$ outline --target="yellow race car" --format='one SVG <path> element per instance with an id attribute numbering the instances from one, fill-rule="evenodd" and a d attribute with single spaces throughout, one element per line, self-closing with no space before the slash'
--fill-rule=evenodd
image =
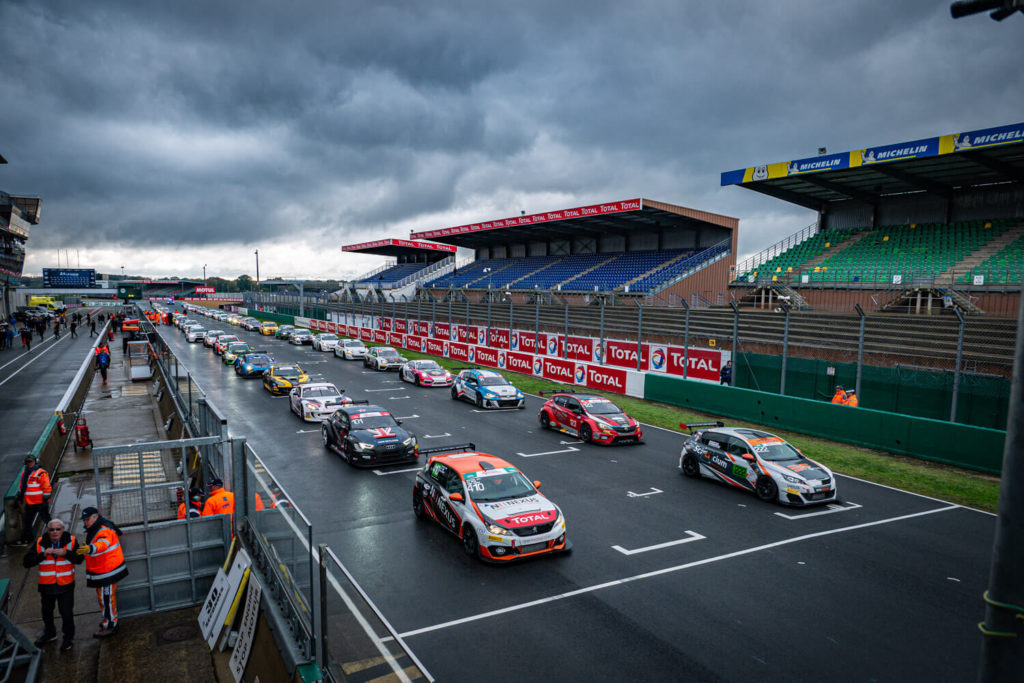
<path id="1" fill-rule="evenodd" d="M 309 382 L 309 375 L 303 371 L 299 365 L 294 363 L 275 363 L 263 374 L 263 386 L 273 395 L 287 395 L 293 387 Z"/>
<path id="2" fill-rule="evenodd" d="M 276 335 L 278 328 L 275 322 L 269 321 L 265 321 L 260 324 L 259 331 L 262 335 Z"/>

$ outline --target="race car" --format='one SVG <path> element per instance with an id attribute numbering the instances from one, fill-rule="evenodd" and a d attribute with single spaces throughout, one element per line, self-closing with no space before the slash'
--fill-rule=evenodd
<path id="1" fill-rule="evenodd" d="M 241 341 L 235 334 L 225 334 L 224 335 L 220 335 L 214 343 L 212 348 L 215 354 L 222 355 L 228 344 Z"/>
<path id="2" fill-rule="evenodd" d="M 370 367 L 379 371 L 383 371 L 398 370 L 407 360 L 399 355 L 398 351 L 391 347 L 381 346 L 370 348 L 363 358 L 364 367 Z"/>
<path id="3" fill-rule="evenodd" d="M 776 501 L 784 505 L 799 506 L 832 502 L 837 498 L 837 487 L 833 473 L 826 467 L 806 457 L 797 449 L 779 437 L 764 431 L 747 428 L 727 428 L 720 422 L 679 424 L 693 433 L 685 439 L 680 455 L 679 467 L 682 474 L 695 478 L 706 476 L 733 487 L 752 492 L 760 499 L 767 502 Z"/>
<path id="4" fill-rule="evenodd" d="M 237 357 L 242 354 L 250 352 L 252 350 L 248 343 L 244 342 L 234 342 L 229 343 L 222 354 L 222 362 L 226 365 L 233 365 Z"/>
<path id="5" fill-rule="evenodd" d="M 454 382 L 452 375 L 435 361 L 427 359 L 427 360 L 409 360 L 401 366 L 399 372 L 399 378 L 404 381 L 411 382 L 419 386 L 451 386 Z"/>
<path id="6" fill-rule="evenodd" d="M 295 327 L 291 325 L 282 325 L 277 328 L 275 335 L 276 339 L 288 340 L 291 334 L 295 331 Z"/>
<path id="7" fill-rule="evenodd" d="M 314 335 L 307 329 L 296 329 L 289 335 L 288 340 L 289 343 L 295 345 L 312 345 Z"/>
<path id="8" fill-rule="evenodd" d="M 569 551 L 572 547 L 566 536 L 565 521 L 560 509 L 538 491 L 539 481 L 532 482 L 510 463 L 493 455 L 477 452 L 473 443 L 426 449 L 421 452 L 428 457 L 423 469 L 417 474 L 413 490 L 413 512 L 419 519 L 431 519 L 460 538 L 465 552 L 486 561 L 501 563 L 531 557 Z"/>
<path id="9" fill-rule="evenodd" d="M 313 349 L 319 351 L 333 351 L 336 347 L 338 343 L 338 338 L 336 334 L 328 333 L 324 333 L 313 336 L 312 344 Z"/>
<path id="10" fill-rule="evenodd" d="M 196 325 L 192 325 L 186 328 L 185 334 L 186 340 L 191 343 L 203 341 L 205 336 L 205 330 L 202 326 Z"/>
<path id="11" fill-rule="evenodd" d="M 214 343 L 218 337 L 227 333 L 222 330 L 208 330 L 203 340 L 204 346 L 212 348 Z"/>
<path id="12" fill-rule="evenodd" d="M 481 408 L 514 408 L 525 409 L 525 395 L 500 374 L 494 371 L 475 368 L 455 368 L 459 371 L 454 380 L 451 391 L 451 399 L 456 400 L 462 399 L 473 403 Z"/>
<path id="13" fill-rule="evenodd" d="M 351 399 L 347 397 L 332 383 L 319 382 L 306 384 L 293 388 L 289 393 L 290 410 L 306 421 L 321 421 L 330 417 L 341 405 L 352 403 Z"/>
<path id="14" fill-rule="evenodd" d="M 263 373 L 263 386 L 273 395 L 285 395 L 294 387 L 309 382 L 309 376 L 303 371 L 299 365 L 292 363 L 274 363 Z"/>
<path id="15" fill-rule="evenodd" d="M 246 317 L 241 322 L 241 326 L 245 329 L 251 331 L 257 331 L 260 325 L 260 321 L 256 319 L 251 317 Z"/>
<path id="16" fill-rule="evenodd" d="M 322 423 L 321 433 L 324 446 L 340 455 L 351 465 L 363 467 L 385 465 L 407 462 L 415 462 L 418 458 L 418 446 L 416 437 L 401 427 L 401 422 L 393 417 L 389 411 L 377 405 L 371 405 L 366 401 L 355 401 L 340 408 Z"/>
<path id="17" fill-rule="evenodd" d="M 278 326 L 273 322 L 269 321 L 265 321 L 260 324 L 259 331 L 261 335 L 276 335 L 278 330 Z"/>
<path id="18" fill-rule="evenodd" d="M 242 377 L 248 378 L 262 375 L 270 367 L 272 360 L 270 356 L 264 351 L 251 351 L 244 354 L 240 354 L 235 360 L 234 365 L 235 373 Z"/>
<path id="19" fill-rule="evenodd" d="M 584 442 L 590 442 L 606 445 L 624 443 L 643 443 L 643 433 L 640 424 L 625 413 L 611 401 L 599 395 L 579 394 L 571 390 L 539 391 L 542 396 L 546 394 L 552 395 L 541 408 L 538 418 L 542 429 L 554 429 L 577 437 Z"/>
<path id="20" fill-rule="evenodd" d="M 336 345 L 334 351 L 334 355 L 345 360 L 352 360 L 364 357 L 367 352 L 367 348 L 361 340 L 353 339 L 341 339 Z"/>

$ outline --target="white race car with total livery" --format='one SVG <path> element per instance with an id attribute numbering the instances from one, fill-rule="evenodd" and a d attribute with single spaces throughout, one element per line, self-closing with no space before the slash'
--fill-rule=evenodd
<path id="1" fill-rule="evenodd" d="M 305 421 L 310 422 L 322 421 L 330 417 L 340 406 L 351 403 L 351 399 L 346 396 L 333 383 L 308 383 L 294 387 L 289 393 L 290 409 Z"/>

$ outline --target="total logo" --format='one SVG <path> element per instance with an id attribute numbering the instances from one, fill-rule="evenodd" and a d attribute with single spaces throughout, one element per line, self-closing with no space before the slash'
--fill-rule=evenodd
<path id="1" fill-rule="evenodd" d="M 478 328 L 476 337 L 477 339 L 477 344 L 483 345 L 486 344 L 486 329 L 482 328 Z"/>
<path id="2" fill-rule="evenodd" d="M 543 370 L 543 359 L 539 358 L 534 358 L 533 365 L 533 374 L 537 375 L 541 375 Z"/>
<path id="3" fill-rule="evenodd" d="M 449 331 L 449 339 L 452 341 L 458 341 L 458 334 L 457 329 L 453 326 Z"/>
<path id="4" fill-rule="evenodd" d="M 443 343 L 442 352 L 444 357 L 449 357 L 449 343 L 450 342 L 446 341 Z"/>
<path id="5" fill-rule="evenodd" d="M 658 371 L 662 371 L 665 369 L 666 359 L 666 353 L 664 349 L 660 348 L 655 348 L 651 350 L 650 365 L 653 370 Z"/>
<path id="6" fill-rule="evenodd" d="M 498 355 L 497 364 L 500 369 L 506 369 L 506 355 L 504 351 L 499 351 Z"/>
<path id="7" fill-rule="evenodd" d="M 600 344 L 595 344 L 593 350 L 593 356 L 594 362 L 598 363 L 602 363 L 603 354 L 601 349 Z"/>
<path id="8" fill-rule="evenodd" d="M 468 362 L 471 363 L 475 363 L 475 348 L 471 346 L 468 350 Z"/>
<path id="9" fill-rule="evenodd" d="M 574 378 L 576 384 L 586 385 L 586 369 L 584 365 L 577 364 L 575 367 Z"/>
<path id="10" fill-rule="evenodd" d="M 519 346 L 519 338 L 518 333 L 512 333 L 510 343 L 510 348 L 513 350 L 518 350 Z"/>
<path id="11" fill-rule="evenodd" d="M 552 337 L 547 340 L 547 352 L 549 355 L 553 355 L 557 353 L 558 349 L 558 341 L 557 337 Z"/>

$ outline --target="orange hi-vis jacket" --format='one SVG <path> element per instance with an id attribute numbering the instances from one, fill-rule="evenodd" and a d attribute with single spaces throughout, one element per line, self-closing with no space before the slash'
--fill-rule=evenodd
<path id="1" fill-rule="evenodd" d="M 73 563 L 67 559 L 73 551 L 76 543 L 73 538 L 67 545 L 61 546 L 66 552 L 66 556 L 45 555 L 39 565 L 39 585 L 54 585 L 63 586 L 73 584 L 75 579 L 75 571 Z M 41 536 L 36 543 L 36 553 L 41 555 L 43 551 L 43 540 Z"/>
<path id="2" fill-rule="evenodd" d="M 109 527 L 103 526 L 93 537 L 89 547 L 89 553 L 85 559 L 87 578 L 90 582 L 100 582 L 116 575 L 125 568 L 125 561 L 119 538 L 116 532 Z"/>
<path id="3" fill-rule="evenodd" d="M 235 506 L 234 493 L 218 487 L 209 497 L 205 503 L 202 514 L 204 516 L 223 514 L 233 514 L 235 510 Z"/>
<path id="4" fill-rule="evenodd" d="M 846 402 L 847 396 L 846 392 L 841 390 L 837 390 L 835 394 L 831 400 L 832 403 L 837 404 L 845 404 Z"/>
<path id="5" fill-rule="evenodd" d="M 185 519 L 187 516 L 192 518 L 201 516 L 201 506 L 194 502 L 190 502 L 187 504 L 183 502 L 178 505 L 177 518 L 178 520 Z"/>
<path id="6" fill-rule="evenodd" d="M 35 468 L 27 472 L 23 477 L 23 494 L 26 505 L 38 505 L 44 503 L 44 496 L 49 496 L 52 490 L 49 477 L 45 470 L 41 467 L 36 466 Z"/>
<path id="7" fill-rule="evenodd" d="M 853 407 L 857 407 L 859 404 L 858 398 L 856 394 L 850 394 L 843 403 L 844 405 Z"/>

